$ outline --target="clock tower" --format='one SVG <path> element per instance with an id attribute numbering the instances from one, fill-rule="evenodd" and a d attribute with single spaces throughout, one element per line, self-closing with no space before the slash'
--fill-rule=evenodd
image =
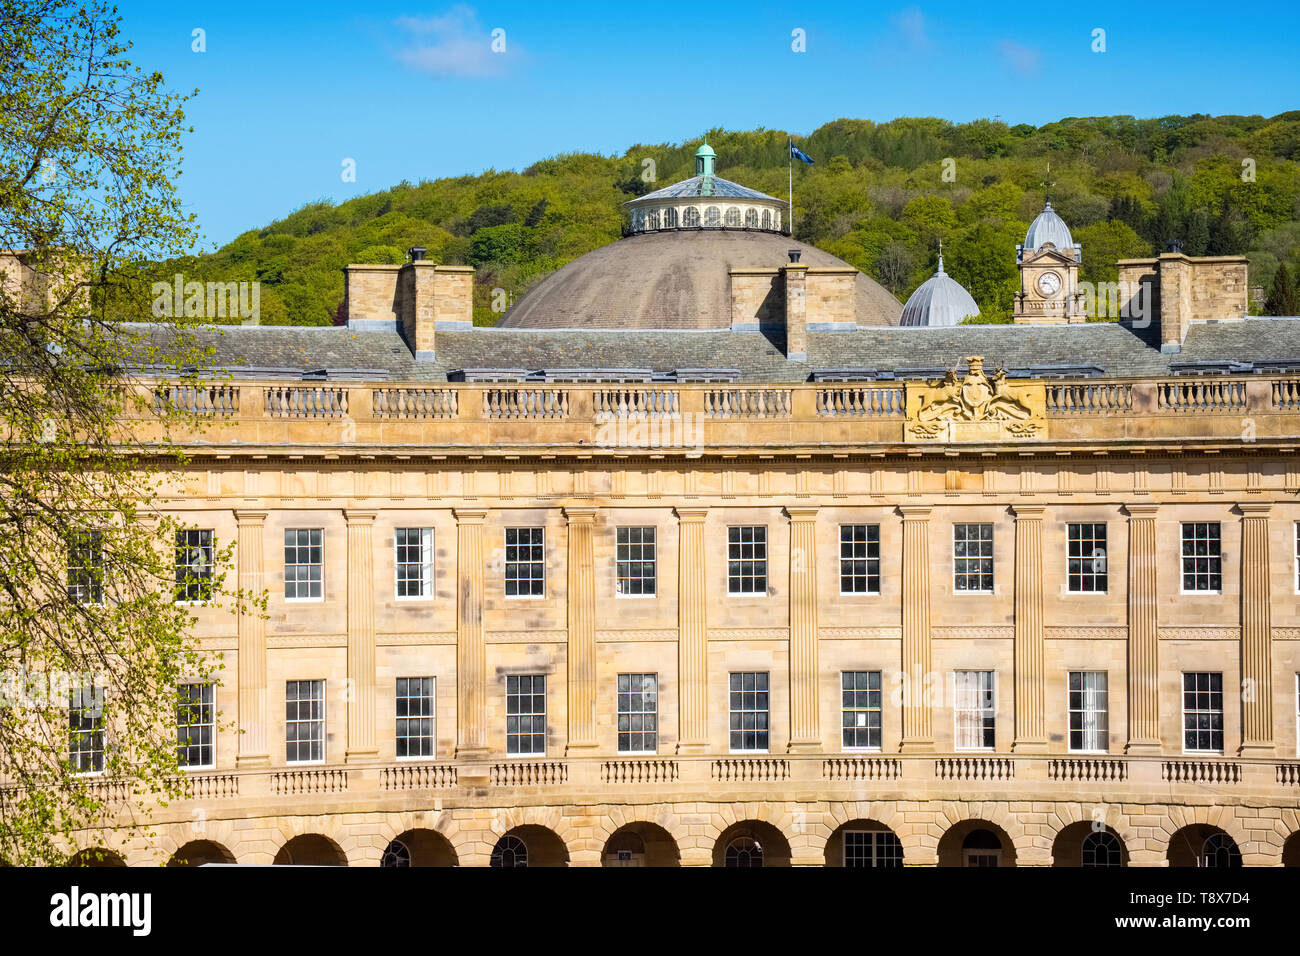
<path id="1" fill-rule="evenodd" d="M 1081 259 L 1081 247 L 1074 243 L 1067 226 L 1053 209 L 1049 200 L 1042 211 L 1030 226 L 1023 244 L 1017 247 L 1017 263 L 1020 275 L 1020 289 L 1015 296 L 1013 319 L 1014 323 L 1060 324 L 1086 322 L 1085 295 L 1078 289 L 1078 272 Z"/>

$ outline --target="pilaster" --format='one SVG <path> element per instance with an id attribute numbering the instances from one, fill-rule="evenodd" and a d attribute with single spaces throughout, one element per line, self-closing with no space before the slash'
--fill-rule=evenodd
<path id="1" fill-rule="evenodd" d="M 238 616 L 237 670 L 238 674 L 238 724 L 240 732 L 236 764 L 239 769 L 269 767 L 267 719 L 266 635 L 265 621 L 258 608 L 252 605 L 264 590 L 264 529 L 267 511 L 236 510 L 234 514 L 237 522 L 237 567 L 240 589 L 243 593 Z"/>
<path id="2" fill-rule="evenodd" d="M 903 544 L 902 577 L 903 595 L 902 618 L 902 665 L 904 689 L 901 752 L 934 752 L 931 702 L 928 691 L 931 672 L 930 585 L 930 545 L 929 522 L 932 508 L 919 506 L 904 506 L 899 509 L 903 517 Z"/>
<path id="3" fill-rule="evenodd" d="M 705 550 L 705 524 L 708 512 L 707 508 L 677 508 L 675 512 L 679 520 L 679 735 L 678 752 L 684 754 L 703 754 L 709 750 L 708 719 L 708 663 L 707 608 L 708 587 Z"/>
<path id="4" fill-rule="evenodd" d="M 1012 750 L 1019 753 L 1047 752 L 1045 708 L 1045 649 L 1042 550 L 1042 531 L 1044 507 L 1040 505 L 1018 505 L 1013 508 L 1015 519 L 1015 565 L 1014 680 L 1015 687 L 1014 712 L 1015 735 Z"/>
<path id="5" fill-rule="evenodd" d="M 372 761 L 379 757 L 376 742 L 376 685 L 375 588 L 373 530 L 376 511 L 345 510 L 344 514 L 347 526 L 347 675 L 350 683 L 346 709 L 347 717 L 347 743 L 345 759 L 348 763 Z"/>
<path id="6" fill-rule="evenodd" d="M 457 758 L 485 758 L 487 754 L 486 731 L 486 658 L 483 607 L 484 579 L 484 532 L 485 510 L 459 509 L 452 512 L 457 522 L 457 665 L 456 679 L 457 699 Z"/>
<path id="7" fill-rule="evenodd" d="M 789 611 L 790 752 L 818 752 L 822 751 L 819 698 L 817 568 L 815 547 L 818 507 L 796 507 L 785 509 L 791 522 Z"/>
<path id="8" fill-rule="evenodd" d="M 563 508 L 568 525 L 568 579 L 567 602 L 568 645 L 567 664 L 568 686 L 568 752 L 594 749 L 596 745 L 596 704 L 597 700 L 595 598 L 593 541 L 593 531 L 596 508 L 592 507 Z"/>
<path id="9" fill-rule="evenodd" d="M 1159 723 L 1159 682 L 1156 517 L 1159 506 L 1154 504 L 1127 504 L 1126 509 L 1129 516 L 1128 669 L 1128 709 L 1129 731 L 1125 753 L 1158 755 L 1162 748 Z"/>
<path id="10" fill-rule="evenodd" d="M 1242 516 L 1241 578 L 1241 613 L 1242 740 L 1240 752 L 1243 756 L 1270 756 L 1274 754 L 1271 624 L 1271 598 L 1269 548 L 1269 516 L 1272 505 L 1265 503 L 1244 503 L 1237 506 Z"/>

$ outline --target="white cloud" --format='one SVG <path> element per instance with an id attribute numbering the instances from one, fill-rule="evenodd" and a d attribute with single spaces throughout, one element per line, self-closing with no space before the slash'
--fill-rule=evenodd
<path id="1" fill-rule="evenodd" d="M 410 44 L 396 53 L 398 60 L 411 68 L 438 76 L 463 77 L 477 77 L 497 75 L 504 71 L 507 56 L 515 51 L 507 44 L 507 52 L 494 52 L 492 48 L 493 38 L 490 30 L 483 27 L 474 8 L 466 4 L 457 4 L 440 15 L 429 17 L 401 16 L 396 22 Z"/>
<path id="2" fill-rule="evenodd" d="M 1024 74 L 1032 74 L 1037 72 L 1041 57 L 1041 52 L 1010 40 L 1002 40 L 998 46 L 998 53 L 1006 64 L 1017 72 Z"/>
<path id="3" fill-rule="evenodd" d="M 930 39 L 927 30 L 927 24 L 924 14 L 918 6 L 911 6 L 893 15 L 891 21 L 898 32 L 905 45 L 915 51 L 928 49 L 930 45 Z"/>

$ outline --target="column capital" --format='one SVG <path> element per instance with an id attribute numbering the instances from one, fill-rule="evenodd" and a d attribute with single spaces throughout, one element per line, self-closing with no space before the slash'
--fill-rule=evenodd
<path id="1" fill-rule="evenodd" d="M 239 524 L 259 524 L 264 523 L 269 513 L 267 510 L 257 510 L 235 509 L 234 514 L 236 519 Z"/>
<path id="2" fill-rule="evenodd" d="M 673 512 L 679 520 L 684 523 L 689 522 L 703 522 L 707 517 L 709 510 L 708 508 L 675 507 Z"/>
<path id="3" fill-rule="evenodd" d="M 360 524 L 373 523 L 378 514 L 377 510 L 367 510 L 343 509 L 344 518 L 348 524 Z"/>
<path id="4" fill-rule="evenodd" d="M 905 520 L 927 520 L 932 514 L 932 507 L 928 506 L 912 506 L 898 506 L 898 510 Z"/>
<path id="5" fill-rule="evenodd" d="M 1156 503 L 1126 503 L 1123 507 L 1130 519 L 1137 518 L 1154 518 L 1159 510 L 1160 505 Z"/>
<path id="6" fill-rule="evenodd" d="M 820 510 L 820 506 L 786 506 L 784 510 L 787 516 L 792 522 L 797 521 L 811 521 L 816 518 Z"/>
<path id="7" fill-rule="evenodd" d="M 1040 504 L 1016 504 L 1011 507 L 1013 515 L 1017 521 L 1024 520 L 1042 520 L 1046 507 Z"/>
<path id="8" fill-rule="evenodd" d="M 574 507 L 566 506 L 561 509 L 564 516 L 569 524 L 580 523 L 585 523 L 589 524 L 594 522 L 594 518 L 599 509 L 593 506 L 580 506 Z"/>
<path id="9" fill-rule="evenodd" d="M 453 509 L 452 512 L 454 518 L 458 524 L 482 524 L 487 514 L 487 509 Z"/>
<path id="10" fill-rule="evenodd" d="M 1251 502 L 1249 503 L 1238 503 L 1237 506 L 1243 517 L 1259 517 L 1266 518 L 1270 515 L 1273 505 L 1271 502 Z"/>

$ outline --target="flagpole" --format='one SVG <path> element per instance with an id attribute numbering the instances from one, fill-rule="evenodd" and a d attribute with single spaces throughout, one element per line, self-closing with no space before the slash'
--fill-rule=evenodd
<path id="1" fill-rule="evenodd" d="M 788 223 L 789 235 L 793 238 L 793 212 L 792 189 L 792 174 L 793 164 L 792 139 L 788 134 L 787 141 L 788 175 L 788 207 Z"/>

